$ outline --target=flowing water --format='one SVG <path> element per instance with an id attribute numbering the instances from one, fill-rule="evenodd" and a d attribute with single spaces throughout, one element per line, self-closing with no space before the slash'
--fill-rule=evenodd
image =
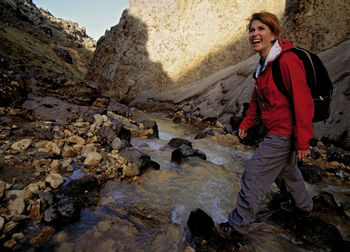
<path id="1" fill-rule="evenodd" d="M 118 182 L 108 182 L 101 191 L 99 206 L 93 211 L 83 210 L 80 221 L 67 227 L 64 232 L 58 233 L 53 240 L 57 242 L 57 251 L 185 251 L 186 223 L 191 210 L 200 208 L 212 216 L 215 222 L 221 222 L 226 221 L 227 214 L 234 208 L 235 199 L 240 187 L 239 183 L 243 168 L 252 153 L 238 152 L 227 146 L 222 145 L 213 137 L 195 140 L 194 137 L 199 131 L 185 124 L 174 124 L 171 120 L 160 114 L 144 114 L 140 112 L 135 112 L 135 118 L 148 118 L 156 121 L 159 128 L 159 139 L 154 140 L 137 138 L 132 139 L 132 145 L 151 156 L 152 159 L 160 164 L 160 170 L 149 169 L 132 183 Z M 248 237 L 251 251 L 304 251 L 297 244 L 278 234 L 267 230 L 254 233 Z M 189 158 L 180 164 L 171 163 L 171 149 L 163 147 L 174 137 L 186 138 L 192 142 L 194 149 L 199 149 L 207 155 L 207 161 L 196 158 Z M 309 188 L 315 192 L 321 190 L 317 188 Z"/>

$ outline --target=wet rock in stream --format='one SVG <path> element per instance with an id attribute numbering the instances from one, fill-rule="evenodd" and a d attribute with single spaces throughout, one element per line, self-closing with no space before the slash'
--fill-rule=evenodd
<path id="1" fill-rule="evenodd" d="M 180 146 L 175 149 L 172 153 L 171 157 L 171 161 L 176 162 L 180 162 L 184 160 L 185 158 L 190 157 L 198 157 L 204 160 L 206 160 L 206 154 L 197 149 L 194 149 L 190 146 L 186 144 L 181 144 Z"/>
<path id="2" fill-rule="evenodd" d="M 314 250 L 349 251 L 350 247 L 350 242 L 344 238 L 340 231 L 344 227 L 337 228 L 329 218 L 339 218 L 341 223 L 345 226 L 349 226 L 350 220 L 344 213 L 344 212 L 336 203 L 332 195 L 328 193 L 323 192 L 313 198 L 314 202 L 314 208 L 310 214 L 306 214 L 301 211 L 294 208 L 287 209 L 281 207 L 289 197 L 281 197 L 279 192 L 269 204 L 269 208 L 259 212 L 257 215 L 256 222 L 251 224 L 254 227 L 250 233 L 244 236 L 242 241 L 234 237 L 226 239 L 220 236 L 216 230 L 214 222 L 210 216 L 200 209 L 196 209 L 192 211 L 187 222 L 189 233 L 188 239 L 190 244 L 198 251 L 240 251 L 248 248 L 249 234 L 259 231 L 271 231 L 282 237 L 289 237 L 290 240 L 298 243 L 301 248 Z M 348 233 L 349 228 L 343 232 Z"/>

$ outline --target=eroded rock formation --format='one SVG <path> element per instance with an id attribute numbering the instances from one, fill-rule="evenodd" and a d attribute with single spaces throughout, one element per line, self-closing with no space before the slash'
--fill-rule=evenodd
<path id="1" fill-rule="evenodd" d="M 118 100 L 131 101 L 142 89 L 149 88 L 166 90 L 175 86 L 182 86 L 207 76 L 227 66 L 237 63 L 251 55 L 246 38 L 246 20 L 253 11 L 267 10 L 273 11 L 281 18 L 285 7 L 285 1 L 238 1 L 212 1 L 206 0 L 180 1 L 166 0 L 160 1 L 152 0 L 150 1 L 130 1 L 130 9 L 124 13 L 119 24 L 115 26 L 99 40 L 88 78 L 99 83 L 104 90 Z"/>
<path id="2" fill-rule="evenodd" d="M 206 77 L 224 68 L 242 61 L 252 55 L 247 40 L 246 19 L 254 12 L 264 10 L 273 12 L 281 19 L 282 27 L 282 37 L 290 39 L 296 44 L 316 52 L 323 51 L 350 39 L 350 32 L 348 28 L 350 5 L 349 1 L 324 1 L 314 0 L 310 1 L 300 0 L 259 1 L 255 0 L 245 1 L 203 0 L 179 1 L 167 0 L 159 1 L 153 0 L 149 1 L 133 0 L 130 4 L 129 10 L 124 13 L 119 24 L 115 26 L 100 39 L 88 77 L 99 83 L 102 89 L 119 101 L 129 102 L 135 98 L 141 90 L 153 88 L 157 89 L 168 90 L 174 87 L 185 86 L 193 82 Z"/>

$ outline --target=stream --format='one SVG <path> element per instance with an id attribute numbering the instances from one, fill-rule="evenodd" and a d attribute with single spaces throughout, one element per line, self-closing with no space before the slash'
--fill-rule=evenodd
<path id="1" fill-rule="evenodd" d="M 208 137 L 201 139 L 193 139 L 199 130 L 185 124 L 175 124 L 163 114 L 147 114 L 134 110 L 134 118 L 156 120 L 159 130 L 159 139 L 152 139 L 132 138 L 131 144 L 150 156 L 155 161 L 161 165 L 159 170 L 147 169 L 138 179 L 131 183 L 108 181 L 100 193 L 100 200 L 96 209 L 92 211 L 87 209 L 83 210 L 79 221 L 68 226 L 62 231 L 56 234 L 52 239 L 58 251 L 190 251 L 186 242 L 187 227 L 186 223 L 191 210 L 200 208 L 209 214 L 216 223 L 226 221 L 227 215 L 234 207 L 236 196 L 240 188 L 240 179 L 245 164 L 253 153 L 236 151 L 229 146 L 222 144 L 214 137 Z M 249 251 L 306 251 L 294 241 L 268 230 L 264 230 L 249 235 Z M 207 160 L 192 157 L 179 164 L 171 162 L 171 153 L 173 149 L 163 147 L 174 137 L 185 138 L 191 141 L 194 149 L 198 149 L 206 154 Z M 326 188 L 307 185 L 308 189 L 313 196 Z M 344 189 L 329 187 L 327 191 L 342 192 L 341 195 L 349 194 L 349 189 Z M 277 191 L 276 186 L 272 186 L 272 191 Z M 264 199 L 261 204 L 265 204 L 267 199 Z"/>

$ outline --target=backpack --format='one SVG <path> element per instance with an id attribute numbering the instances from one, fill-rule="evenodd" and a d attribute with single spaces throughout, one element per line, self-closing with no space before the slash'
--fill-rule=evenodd
<path id="1" fill-rule="evenodd" d="M 310 52 L 305 49 L 298 47 L 293 48 L 285 51 L 286 52 L 292 52 L 297 55 L 299 59 L 303 62 L 306 74 L 307 83 L 310 89 L 314 105 L 314 116 L 312 122 L 318 122 L 323 121 L 329 118 L 330 112 L 330 105 L 332 97 L 333 90 L 333 86 L 326 69 L 319 57 L 317 55 Z M 279 60 L 283 52 L 273 61 L 272 66 L 273 79 L 279 91 L 287 97 L 291 104 L 293 104 L 292 98 L 283 81 L 282 74 L 280 69 Z"/>

